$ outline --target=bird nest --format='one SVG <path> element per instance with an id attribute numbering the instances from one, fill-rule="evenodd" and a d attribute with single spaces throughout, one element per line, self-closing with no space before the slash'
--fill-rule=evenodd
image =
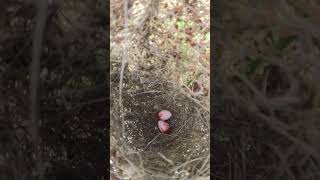
<path id="1" fill-rule="evenodd" d="M 209 113 L 199 107 L 188 97 L 180 93 L 179 89 L 176 85 L 166 81 L 156 69 L 152 69 L 152 66 L 145 69 L 141 68 L 141 62 L 138 67 L 132 68 L 130 65 L 125 69 L 122 88 L 122 103 L 120 102 L 119 91 L 120 74 L 119 65 L 115 64 L 111 71 L 111 137 L 111 150 L 114 155 L 110 159 L 118 162 L 113 164 L 114 168 L 122 164 L 119 159 L 124 159 L 125 163 L 135 167 L 135 173 L 144 176 L 147 174 L 154 176 L 169 177 L 180 175 L 185 177 L 194 174 L 198 174 L 208 168 L 209 150 Z M 173 113 L 173 117 L 167 122 L 170 124 L 171 132 L 169 135 L 160 133 L 154 113 L 163 109 L 169 110 Z M 129 153 L 138 155 L 130 157 Z M 130 167 L 126 167 L 124 171 L 130 169 Z M 129 174 L 124 172 L 121 174 Z"/>

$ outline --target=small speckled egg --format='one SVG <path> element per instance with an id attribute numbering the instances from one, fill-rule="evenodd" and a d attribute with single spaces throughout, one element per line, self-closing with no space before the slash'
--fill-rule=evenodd
<path id="1" fill-rule="evenodd" d="M 158 119 L 162 121 L 165 121 L 171 118 L 172 117 L 172 113 L 170 111 L 166 110 L 161 110 L 158 114 Z"/>
<path id="2" fill-rule="evenodd" d="M 168 134 L 170 134 L 170 128 L 169 124 L 164 121 L 158 121 L 158 127 L 161 133 Z"/>

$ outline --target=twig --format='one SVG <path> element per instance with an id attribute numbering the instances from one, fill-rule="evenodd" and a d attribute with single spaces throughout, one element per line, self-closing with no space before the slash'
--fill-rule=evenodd
<path id="1" fill-rule="evenodd" d="M 35 152 L 35 159 L 36 163 L 35 168 L 36 175 L 35 179 L 41 180 L 43 177 L 43 173 L 44 173 L 43 169 L 41 153 L 40 146 L 39 128 L 40 106 L 40 96 L 39 92 L 40 82 L 40 61 L 42 49 L 43 36 L 46 24 L 48 3 L 47 0 L 39 0 L 35 2 L 37 6 L 37 10 L 36 25 L 33 40 L 32 55 L 30 87 L 31 96 L 30 94 L 31 102 L 31 111 L 30 115 L 31 121 L 31 131 Z"/>
<path id="2" fill-rule="evenodd" d="M 143 163 L 142 157 L 140 153 L 135 151 L 133 152 L 128 153 L 128 155 L 131 154 L 136 154 L 139 158 L 140 166 L 139 164 L 141 171 L 142 169 L 143 173 L 145 173 L 144 170 L 145 169 Z"/>
<path id="3" fill-rule="evenodd" d="M 145 147 L 143 151 L 147 150 L 147 149 L 152 142 L 156 140 L 156 138 L 160 136 L 161 134 L 162 133 L 157 133 L 159 134 L 155 136 Z"/>
<path id="4" fill-rule="evenodd" d="M 123 53 L 123 57 L 121 61 L 121 70 L 120 75 L 119 90 L 119 94 L 120 110 L 121 114 L 122 128 L 122 132 L 123 138 L 125 137 L 125 133 L 124 118 L 123 106 L 122 97 L 123 78 L 124 71 L 128 58 L 128 54 L 127 49 L 128 39 L 126 33 L 124 36 L 124 44 Z M 128 15 L 128 1 L 126 0 L 124 0 L 124 29 L 127 30 L 128 28 L 128 21 L 127 23 Z"/>
<path id="5" fill-rule="evenodd" d="M 204 167 L 208 166 L 207 163 L 210 159 L 210 153 L 204 162 L 201 168 L 199 169 L 198 174 L 201 175 L 207 168 Z"/>
<path id="6" fill-rule="evenodd" d="M 193 98 L 184 93 L 183 94 L 192 100 L 197 104 L 202 107 L 202 108 L 208 112 L 210 112 L 209 108 L 201 104 L 199 100 Z M 190 88 L 185 85 L 182 86 L 186 87 L 191 93 L 193 93 L 190 89 Z"/>
<path id="7" fill-rule="evenodd" d="M 75 104 L 72 108 L 72 109 L 77 108 L 78 108 L 82 107 L 86 105 L 90 105 L 96 103 L 102 102 L 107 100 L 110 98 L 102 97 L 104 98 L 100 98 L 96 99 L 86 102 Z"/>
<path id="8" fill-rule="evenodd" d="M 277 118 L 268 117 L 259 112 L 256 112 L 256 116 L 263 120 L 270 128 L 279 134 L 285 137 L 293 143 L 297 145 L 297 147 L 301 148 L 303 150 L 313 156 L 318 160 L 320 160 L 320 153 L 312 146 L 302 140 L 297 138 L 292 135 L 286 130 L 274 122 L 278 121 L 274 119 L 276 119 Z"/>
<path id="9" fill-rule="evenodd" d="M 139 176 L 144 176 L 145 172 L 145 168 L 144 170 L 143 165 L 141 165 L 141 163 L 143 163 L 140 155 L 139 157 L 140 161 L 140 166 L 135 166 L 137 165 L 133 162 L 125 155 L 129 154 L 124 152 L 125 151 L 120 150 L 121 154 L 122 154 L 121 157 L 122 157 L 130 164 L 130 168 L 131 166 L 135 171 L 135 172 L 139 174 Z M 139 155 L 139 153 L 133 152 L 133 154 L 137 154 Z M 117 168 L 124 170 L 126 170 L 119 167 Z"/>
<path id="10" fill-rule="evenodd" d="M 173 172 L 188 164 L 192 163 L 192 162 L 200 160 L 204 158 L 205 157 L 198 157 L 200 158 L 196 158 L 191 160 L 184 163 L 179 166 L 178 166 L 175 168 L 170 171 Z"/>
<path id="11" fill-rule="evenodd" d="M 160 93 L 164 91 L 143 91 L 145 92 L 142 92 L 138 93 L 132 95 L 134 96 L 143 94 L 152 93 Z"/>
<path id="12" fill-rule="evenodd" d="M 161 153 L 159 152 L 158 151 L 159 156 L 172 165 L 174 165 L 173 161 L 169 159 Z"/>

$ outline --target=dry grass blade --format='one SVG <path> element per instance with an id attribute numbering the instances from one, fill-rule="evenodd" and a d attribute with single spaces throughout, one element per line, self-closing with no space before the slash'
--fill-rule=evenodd
<path id="1" fill-rule="evenodd" d="M 174 164 L 173 161 L 169 159 L 164 155 L 162 153 L 158 152 L 159 156 L 169 163 L 169 164 L 173 165 Z"/>
<path id="2" fill-rule="evenodd" d="M 193 159 L 183 163 L 180 165 L 172 169 L 171 172 L 174 172 L 180 169 L 181 168 L 182 168 L 191 163 L 197 161 L 204 159 L 206 157 L 200 157 Z"/>
<path id="3" fill-rule="evenodd" d="M 161 93 L 164 91 L 144 91 L 146 92 L 142 92 L 133 94 L 134 96 L 139 95 L 151 93 Z"/>
<path id="4" fill-rule="evenodd" d="M 121 61 L 120 77 L 119 88 L 119 97 L 121 116 L 123 129 L 122 127 L 122 134 L 124 138 L 125 136 L 124 119 L 123 109 L 122 96 L 123 84 L 124 70 L 128 61 L 128 53 L 127 49 L 128 43 L 128 38 L 126 34 L 124 38 L 125 39 L 124 42 L 123 53 L 123 57 Z M 126 0 L 124 0 L 124 28 L 127 29 L 128 29 L 128 1 Z"/>
<path id="5" fill-rule="evenodd" d="M 157 133 L 159 134 L 157 135 L 145 146 L 144 151 L 147 150 L 147 149 L 151 144 L 153 142 L 161 135 L 161 133 Z"/>

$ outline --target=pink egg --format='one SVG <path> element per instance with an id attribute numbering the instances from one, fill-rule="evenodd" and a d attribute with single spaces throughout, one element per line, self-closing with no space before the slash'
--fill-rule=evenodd
<path id="1" fill-rule="evenodd" d="M 159 120 L 165 121 L 171 118 L 172 117 L 172 113 L 170 111 L 166 110 L 163 110 L 159 112 L 158 115 Z"/>
<path id="2" fill-rule="evenodd" d="M 168 134 L 170 134 L 170 129 L 169 124 L 163 121 L 158 121 L 158 127 L 161 133 Z"/>

